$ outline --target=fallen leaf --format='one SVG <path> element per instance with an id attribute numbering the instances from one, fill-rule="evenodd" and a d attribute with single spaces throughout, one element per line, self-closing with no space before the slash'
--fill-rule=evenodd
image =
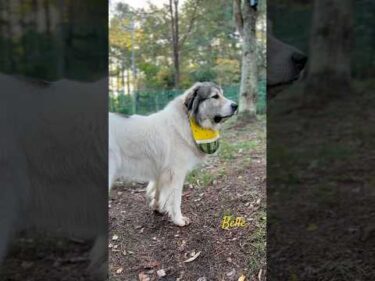
<path id="1" fill-rule="evenodd" d="M 139 276 L 139 281 L 150 281 L 149 275 L 148 277 L 144 272 L 140 272 L 142 273 L 139 273 L 138 278 Z"/>
<path id="2" fill-rule="evenodd" d="M 159 278 L 166 276 L 166 273 L 164 269 L 161 269 L 157 271 L 157 274 Z"/>
<path id="3" fill-rule="evenodd" d="M 116 274 L 118 274 L 122 273 L 123 269 L 123 267 L 121 267 L 116 270 Z"/>
<path id="4" fill-rule="evenodd" d="M 183 251 L 185 250 L 186 246 L 186 242 L 184 239 L 181 243 L 181 245 L 179 245 L 178 250 L 182 252 Z"/>
<path id="5" fill-rule="evenodd" d="M 245 281 L 246 279 L 245 275 L 242 274 L 239 278 L 238 281 Z"/>
<path id="6" fill-rule="evenodd" d="M 318 226 L 316 224 L 312 223 L 310 223 L 307 228 L 307 231 L 314 231 L 318 229 Z"/>
<path id="7" fill-rule="evenodd" d="M 294 281 L 298 281 L 298 278 L 296 274 L 294 273 L 292 273 L 290 277 L 290 280 Z"/>
<path id="8" fill-rule="evenodd" d="M 184 263 L 188 263 L 193 261 L 199 256 L 201 252 L 200 251 L 195 254 L 190 258 L 184 261 Z"/>
<path id="9" fill-rule="evenodd" d="M 226 276 L 231 277 L 235 275 L 236 271 L 237 270 L 233 269 L 231 271 L 226 273 Z"/>

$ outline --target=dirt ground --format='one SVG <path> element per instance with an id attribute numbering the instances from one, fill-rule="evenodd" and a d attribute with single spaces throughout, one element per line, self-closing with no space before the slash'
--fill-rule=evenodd
<path id="1" fill-rule="evenodd" d="M 191 218 L 191 225 L 184 227 L 174 226 L 166 216 L 154 214 L 146 203 L 145 190 L 146 184 L 118 182 L 111 192 L 109 206 L 110 231 L 109 242 L 110 261 L 109 268 L 111 281 L 123 281 L 170 280 L 191 281 L 238 280 L 241 276 L 249 280 L 265 280 L 266 275 L 266 137 L 265 117 L 251 124 L 232 120 L 222 132 L 221 148 L 218 154 L 209 157 L 208 161 L 189 175 L 184 186 L 182 205 L 183 214 Z M 222 220 L 225 215 L 245 218 L 246 226 L 226 230 L 221 227 Z"/>
<path id="2" fill-rule="evenodd" d="M 353 81 L 353 92 L 334 99 L 315 108 L 303 107 L 303 84 L 297 84 L 268 104 L 268 197 L 267 211 L 269 224 L 267 230 L 268 266 L 268 280 L 320 281 L 360 281 L 375 280 L 375 230 L 374 219 L 375 213 L 374 170 L 375 160 L 374 153 L 375 126 L 368 126 L 375 121 L 374 106 L 375 99 L 373 93 L 374 81 Z"/>
<path id="3" fill-rule="evenodd" d="M 64 239 L 39 234 L 35 235 L 23 235 L 14 241 L 9 254 L 3 265 L 0 275 L 0 280 L 4 281 L 93 281 L 86 269 L 89 264 L 89 251 L 92 244 L 83 241 L 68 239 Z"/>

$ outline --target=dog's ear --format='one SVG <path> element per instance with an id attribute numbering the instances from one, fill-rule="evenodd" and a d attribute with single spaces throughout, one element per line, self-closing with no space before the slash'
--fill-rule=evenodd
<path id="1" fill-rule="evenodd" d="M 199 103 L 198 98 L 198 90 L 200 86 L 200 83 L 195 83 L 194 86 L 189 89 L 185 99 L 185 101 L 184 103 L 188 111 L 196 112 Z"/>

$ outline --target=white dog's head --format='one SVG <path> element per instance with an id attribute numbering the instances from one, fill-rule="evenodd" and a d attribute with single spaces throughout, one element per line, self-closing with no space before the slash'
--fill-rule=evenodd
<path id="1" fill-rule="evenodd" d="M 238 105 L 232 101 L 224 97 L 222 89 L 217 85 L 211 82 L 198 82 L 184 93 L 185 101 L 185 106 L 186 106 L 190 116 L 194 117 L 196 121 L 202 128 L 218 130 L 221 124 L 235 113 L 238 107 Z"/>

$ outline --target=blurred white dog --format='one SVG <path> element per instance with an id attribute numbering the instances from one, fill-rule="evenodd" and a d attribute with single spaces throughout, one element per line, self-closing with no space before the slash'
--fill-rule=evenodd
<path id="1" fill-rule="evenodd" d="M 91 267 L 101 275 L 106 274 L 107 196 L 106 180 L 107 156 L 107 94 L 107 78 L 94 83 L 84 83 L 66 80 L 61 80 L 50 84 L 11 77 L 6 75 L 0 75 L 1 94 L 0 99 L 0 227 L 0 264 L 4 258 L 11 238 L 17 231 L 31 228 L 48 233 L 85 239 L 98 239 L 93 251 Z"/>

